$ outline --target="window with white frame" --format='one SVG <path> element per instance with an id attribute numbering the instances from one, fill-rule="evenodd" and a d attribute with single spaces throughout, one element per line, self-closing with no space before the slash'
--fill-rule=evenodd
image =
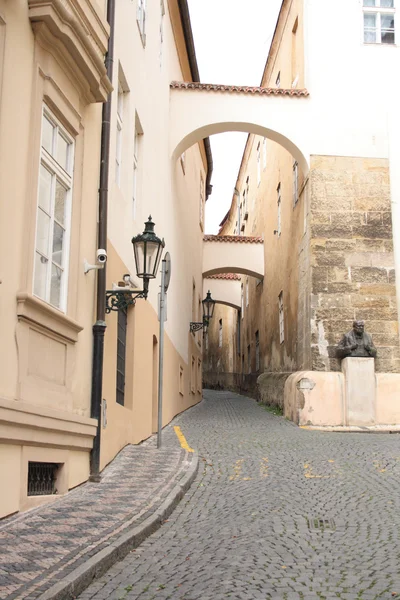
<path id="1" fill-rule="evenodd" d="M 264 137 L 263 142 L 263 170 L 265 170 L 267 165 L 267 138 Z"/>
<path id="2" fill-rule="evenodd" d="M 221 349 L 222 345 L 222 338 L 223 330 L 222 319 L 220 319 L 219 322 L 219 346 Z"/>
<path id="3" fill-rule="evenodd" d="M 200 176 L 200 189 L 199 210 L 199 223 L 202 230 L 204 229 L 204 216 L 205 194 L 205 190 L 203 174 L 201 171 Z"/>
<path id="4" fill-rule="evenodd" d="M 298 165 L 297 161 L 294 161 L 293 166 L 293 207 L 297 204 L 299 197 L 298 173 Z"/>
<path id="5" fill-rule="evenodd" d="M 164 0 L 160 0 L 160 11 L 161 15 L 160 20 L 160 49 L 159 56 L 160 68 L 162 65 L 163 48 L 164 34 L 164 25 L 165 9 Z"/>
<path id="6" fill-rule="evenodd" d="M 133 176 L 132 199 L 132 216 L 134 220 L 136 215 L 136 210 L 138 199 L 139 182 L 140 174 L 140 166 L 141 144 L 142 140 L 143 132 L 138 115 L 135 113 L 134 139 L 133 160 Z"/>
<path id="7" fill-rule="evenodd" d="M 74 149 L 74 141 L 61 124 L 48 109 L 44 106 L 42 117 L 41 144 L 35 250 L 35 258 L 33 284 L 33 293 L 47 302 L 65 312 L 67 301 L 68 268 L 73 177 Z"/>
<path id="8" fill-rule="evenodd" d="M 260 141 L 257 146 L 257 186 L 259 186 L 261 182 L 261 146 Z"/>
<path id="9" fill-rule="evenodd" d="M 395 5 L 394 0 L 363 0 L 364 37 L 364 43 L 395 44 Z"/>
<path id="10" fill-rule="evenodd" d="M 142 41 L 144 47 L 146 39 L 145 34 L 146 11 L 146 0 L 137 0 L 138 4 L 137 5 L 137 22 Z"/>
<path id="11" fill-rule="evenodd" d="M 281 185 L 279 182 L 277 189 L 277 228 L 276 232 L 279 237 L 281 234 Z"/>
<path id="12" fill-rule="evenodd" d="M 279 316 L 279 331 L 280 343 L 284 343 L 284 316 L 283 295 L 283 291 L 281 291 L 278 298 Z"/>
<path id="13" fill-rule="evenodd" d="M 124 91 L 120 81 L 118 84 L 117 109 L 117 121 L 116 144 L 116 160 L 115 179 L 118 186 L 120 186 L 121 182 L 122 155 L 123 133 L 124 102 L 125 98 Z"/>
<path id="14" fill-rule="evenodd" d="M 259 331 L 256 331 L 255 336 L 255 347 L 256 367 L 256 371 L 259 371 L 260 367 L 260 348 Z"/>

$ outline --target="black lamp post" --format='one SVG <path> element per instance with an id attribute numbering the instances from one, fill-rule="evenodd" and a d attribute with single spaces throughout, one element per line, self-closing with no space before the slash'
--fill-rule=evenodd
<path id="1" fill-rule="evenodd" d="M 148 220 L 145 224 L 145 229 L 143 233 L 133 237 L 132 241 L 136 267 L 137 276 L 143 280 L 143 290 L 129 290 L 131 289 L 109 290 L 106 291 L 106 313 L 122 309 L 126 309 L 129 305 L 135 304 L 137 298 L 142 298 L 147 299 L 148 294 L 149 280 L 154 279 L 157 275 L 163 249 L 165 245 L 164 239 L 161 240 L 154 232 L 154 228 L 155 224 L 150 215 Z"/>
<path id="2" fill-rule="evenodd" d="M 210 290 L 208 291 L 206 297 L 202 302 L 203 308 L 203 322 L 190 322 L 190 332 L 194 332 L 198 331 L 203 328 L 208 327 L 209 321 L 213 316 L 216 301 L 212 299 Z"/>

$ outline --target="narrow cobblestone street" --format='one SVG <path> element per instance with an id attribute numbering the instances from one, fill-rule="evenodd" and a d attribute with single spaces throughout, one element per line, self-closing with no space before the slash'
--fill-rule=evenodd
<path id="1" fill-rule="evenodd" d="M 338 434 L 306 431 L 258 406 L 255 401 L 227 392 L 205 391 L 203 402 L 174 420 L 181 428 L 190 446 L 199 451 L 200 467 L 196 480 L 175 511 L 161 528 L 79 596 L 80 600 L 129 600 L 133 599 L 214 600 L 225 598 L 245 600 L 287 599 L 370 600 L 400 597 L 400 551 L 399 547 L 400 501 L 400 439 L 395 435 L 369 434 Z M 172 426 L 165 430 L 166 439 L 174 434 Z"/>

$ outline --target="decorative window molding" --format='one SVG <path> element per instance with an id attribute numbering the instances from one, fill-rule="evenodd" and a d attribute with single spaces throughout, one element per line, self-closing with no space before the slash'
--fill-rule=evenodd
<path id="1" fill-rule="evenodd" d="M 273 232 L 278 235 L 279 238 L 281 235 L 281 200 L 282 202 L 281 193 L 281 183 L 279 183 L 277 189 L 277 228 L 278 229 Z"/>
<path id="2" fill-rule="evenodd" d="M 363 0 L 363 17 L 364 43 L 369 44 L 395 44 L 395 0 Z"/>
<path id="3" fill-rule="evenodd" d="M 137 15 L 136 19 L 142 42 L 144 48 L 146 44 L 146 35 L 145 31 L 146 27 L 146 0 L 138 0 L 137 9 Z"/>
<path id="4" fill-rule="evenodd" d="M 298 165 L 297 161 L 294 161 L 293 166 L 293 205 L 294 207 L 297 203 L 299 199 L 299 182 Z"/>
<path id="5" fill-rule="evenodd" d="M 137 113 L 135 113 L 134 137 L 133 160 L 133 175 L 132 198 L 132 216 L 134 220 L 136 216 L 136 208 L 138 204 L 138 200 L 140 187 L 141 171 L 141 156 L 143 133 L 143 129 L 139 118 Z"/>
<path id="6" fill-rule="evenodd" d="M 199 222 L 201 230 L 204 231 L 204 216 L 205 194 L 205 189 L 203 173 L 201 171 L 200 174 L 200 188 L 199 209 Z"/>
<path id="7" fill-rule="evenodd" d="M 257 186 L 259 186 L 261 182 L 261 143 L 259 142 L 257 146 Z"/>
<path id="8" fill-rule="evenodd" d="M 100 11 L 91 0 L 28 0 L 29 18 L 36 37 L 46 49 L 60 61 L 71 74 L 88 102 L 105 102 L 112 90 L 112 86 L 107 76 L 104 60 L 107 49 L 109 33 L 109 25 L 101 16 Z"/>

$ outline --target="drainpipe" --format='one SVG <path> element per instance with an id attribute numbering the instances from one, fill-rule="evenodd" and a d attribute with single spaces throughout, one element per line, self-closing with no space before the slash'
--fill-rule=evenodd
<path id="1" fill-rule="evenodd" d="M 90 459 L 90 481 L 100 482 L 100 450 L 101 428 L 102 385 L 103 375 L 105 322 L 106 268 L 106 263 L 103 269 L 98 270 L 97 283 L 96 322 L 93 327 L 93 347 L 91 401 L 91 417 L 98 420 L 98 424 Z M 107 221 L 110 133 L 111 107 L 112 92 L 110 92 L 107 100 L 102 109 L 102 122 L 101 143 L 99 201 L 98 210 L 98 248 L 107 249 Z M 115 0 L 108 0 L 107 9 L 107 18 L 110 28 L 110 36 L 108 42 L 108 49 L 105 61 L 108 78 L 112 84 L 114 49 L 115 10 Z"/>

